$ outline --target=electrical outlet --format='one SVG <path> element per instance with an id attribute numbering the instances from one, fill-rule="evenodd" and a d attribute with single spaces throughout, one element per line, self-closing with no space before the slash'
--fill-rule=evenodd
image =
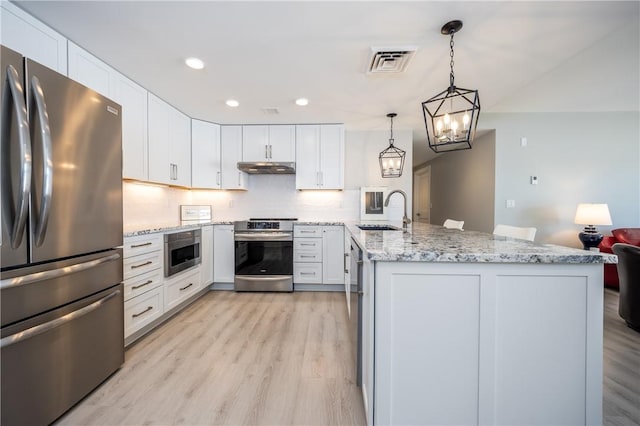
<path id="1" fill-rule="evenodd" d="M 536 176 L 531 176 L 530 179 L 530 183 L 533 185 L 537 185 L 538 183 L 538 177 Z"/>
<path id="2" fill-rule="evenodd" d="M 515 208 L 515 200 L 506 200 L 506 208 Z"/>
<path id="3" fill-rule="evenodd" d="M 521 137 L 520 139 L 520 143 L 521 147 L 526 147 L 527 145 L 527 138 L 525 137 Z"/>

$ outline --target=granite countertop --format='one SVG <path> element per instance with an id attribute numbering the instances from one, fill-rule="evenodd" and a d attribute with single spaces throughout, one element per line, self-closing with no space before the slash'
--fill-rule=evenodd
<path id="1" fill-rule="evenodd" d="M 617 257 L 614 255 L 548 244 L 543 244 L 478 232 L 445 228 L 441 226 L 424 224 L 413 224 L 409 228 L 409 232 L 395 231 L 363 231 L 356 227 L 357 223 L 346 223 L 346 227 L 371 261 L 445 262 L 488 263 L 556 263 L 571 264 L 594 263 L 617 263 Z"/>
<path id="2" fill-rule="evenodd" d="M 139 227 L 134 226 L 126 228 L 123 233 L 123 237 L 130 237 L 155 233 L 164 233 L 170 231 L 174 231 L 187 230 L 209 225 L 233 225 L 234 221 L 205 221 L 207 222 L 171 223 L 159 224 L 139 226 Z"/>

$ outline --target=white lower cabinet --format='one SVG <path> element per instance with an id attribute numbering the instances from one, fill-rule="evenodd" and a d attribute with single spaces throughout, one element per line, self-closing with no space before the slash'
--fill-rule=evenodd
<path id="1" fill-rule="evenodd" d="M 322 263 L 312 263 L 294 262 L 294 283 L 305 283 L 322 284 Z"/>
<path id="2" fill-rule="evenodd" d="M 165 311 L 168 311 L 186 300 L 191 296 L 198 292 L 201 287 L 201 274 L 200 267 L 196 267 L 166 279 L 164 285 L 165 296 L 164 303 Z"/>
<path id="3" fill-rule="evenodd" d="M 322 261 L 323 284 L 334 284 L 343 285 L 345 277 L 344 272 L 346 268 L 346 260 L 344 248 L 344 231 L 343 226 L 323 226 L 322 243 L 323 248 Z"/>
<path id="4" fill-rule="evenodd" d="M 201 229 L 201 243 L 202 247 L 201 252 L 201 282 L 203 286 L 205 286 L 213 283 L 214 279 L 214 271 L 213 244 L 213 226 L 203 226 Z"/>
<path id="5" fill-rule="evenodd" d="M 129 336 L 162 316 L 164 307 L 163 298 L 163 288 L 160 286 L 124 302 L 124 332 L 125 338 Z"/>
<path id="6" fill-rule="evenodd" d="M 234 256 L 235 252 L 234 233 L 234 225 L 214 225 L 213 235 L 214 241 L 213 246 L 214 256 L 214 268 L 214 283 L 234 283 L 235 265 Z"/>
<path id="7" fill-rule="evenodd" d="M 329 284 L 344 285 L 345 271 L 344 231 L 342 226 L 295 225 L 294 230 L 294 283 L 305 284 Z"/>

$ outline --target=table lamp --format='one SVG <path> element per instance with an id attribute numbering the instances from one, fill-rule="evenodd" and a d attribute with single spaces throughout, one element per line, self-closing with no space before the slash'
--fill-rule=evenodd
<path id="1" fill-rule="evenodd" d="M 579 233 L 579 238 L 583 245 L 585 250 L 589 250 L 598 246 L 603 239 L 603 235 L 597 232 L 595 225 L 612 225 L 611 218 L 607 204 L 579 204 L 575 216 L 574 223 L 585 225 L 584 231 Z"/>

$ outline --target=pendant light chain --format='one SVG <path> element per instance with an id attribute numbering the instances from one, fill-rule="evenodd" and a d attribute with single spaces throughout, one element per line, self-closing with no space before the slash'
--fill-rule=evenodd
<path id="1" fill-rule="evenodd" d="M 393 131 L 393 117 L 390 117 L 391 122 L 390 129 L 390 139 L 389 141 L 391 146 L 395 145 L 394 144 Z"/>
<path id="2" fill-rule="evenodd" d="M 454 88 L 454 69 L 453 71 L 454 65 L 454 33 L 452 30 L 450 37 L 450 88 Z"/>

